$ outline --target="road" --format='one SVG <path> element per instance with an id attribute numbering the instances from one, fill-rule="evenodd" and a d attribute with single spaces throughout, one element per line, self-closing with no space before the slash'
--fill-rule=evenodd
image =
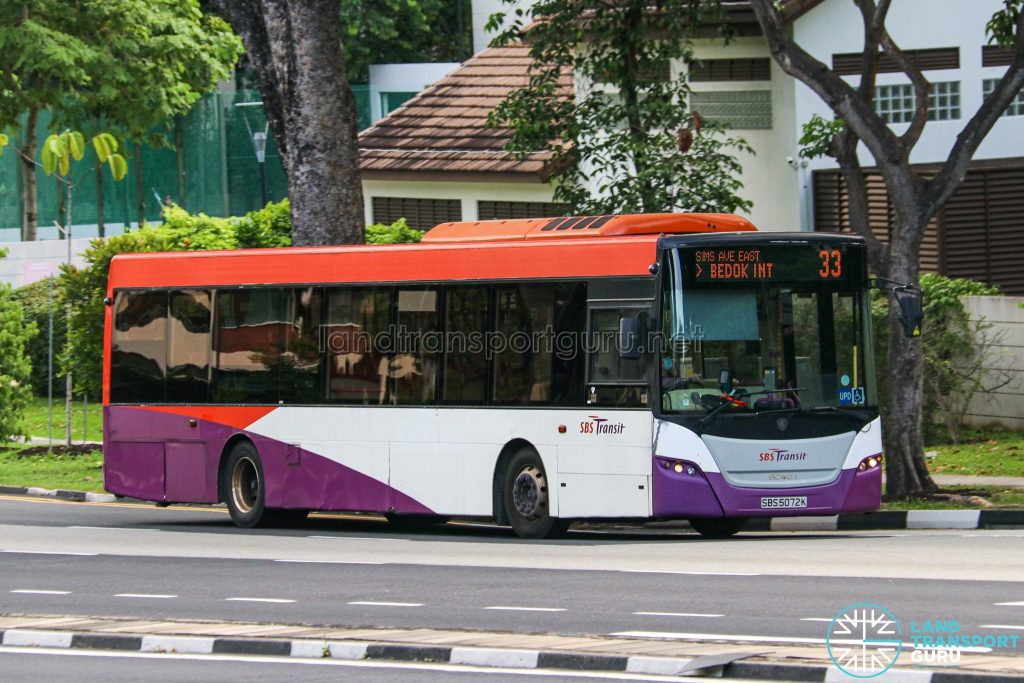
<path id="1" fill-rule="evenodd" d="M 687 533 L 576 532 L 560 541 L 523 541 L 502 528 L 449 524 L 425 533 L 401 533 L 378 521 L 325 516 L 299 528 L 280 530 L 238 530 L 221 510 L 209 508 L 160 508 L 135 504 L 84 504 L 0 496 L 0 613 L 232 620 L 365 627 L 438 628 L 583 634 L 740 639 L 800 643 L 821 641 L 833 615 L 849 603 L 868 602 L 884 605 L 903 622 L 956 618 L 965 632 L 994 632 L 996 626 L 1024 631 L 1024 531 L 952 531 L 749 533 L 724 541 L 709 541 Z"/>

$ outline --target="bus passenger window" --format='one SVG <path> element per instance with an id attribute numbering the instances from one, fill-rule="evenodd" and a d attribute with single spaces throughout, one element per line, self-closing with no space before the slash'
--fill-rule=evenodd
<path id="1" fill-rule="evenodd" d="M 165 402 L 167 291 L 140 291 L 136 292 L 119 292 L 116 296 L 111 361 L 111 403 L 160 403 Z"/>
<path id="2" fill-rule="evenodd" d="M 383 404 L 390 401 L 388 375 L 391 342 L 389 334 L 391 307 L 391 290 L 384 288 L 357 288 L 341 287 L 327 290 L 327 318 L 322 327 L 322 343 L 327 355 L 327 399 L 334 402 L 369 404 Z"/>
<path id="3" fill-rule="evenodd" d="M 445 403 L 462 404 L 482 404 L 486 397 L 487 360 L 485 355 L 483 334 L 489 327 L 490 313 L 488 297 L 489 290 L 485 287 L 454 287 L 447 290 L 445 306 L 445 337 L 443 387 L 443 399 Z"/>
<path id="4" fill-rule="evenodd" d="M 320 357 L 319 339 L 322 293 L 321 288 L 307 287 L 291 289 L 286 292 L 288 298 L 289 322 L 284 331 L 283 352 L 280 359 L 281 368 L 280 383 L 280 401 L 286 404 L 314 404 L 320 402 Z"/>
<path id="5" fill-rule="evenodd" d="M 277 404 L 279 399 L 278 385 L 284 330 L 289 321 L 284 290 L 268 289 L 220 290 L 217 295 L 216 314 L 217 323 L 214 347 L 214 379 L 211 396 L 214 403 Z"/>
<path id="6" fill-rule="evenodd" d="M 169 300 L 168 339 L 167 348 L 168 357 L 167 378 L 167 401 L 173 403 L 206 403 L 209 383 L 211 323 L 211 299 L 209 291 L 197 290 L 170 291 Z"/>
<path id="7" fill-rule="evenodd" d="M 394 352 L 387 367 L 392 382 L 393 402 L 397 404 L 416 405 L 432 404 L 435 400 L 438 371 L 438 361 L 442 347 L 439 321 L 438 294 L 436 290 L 400 289 L 397 294 L 397 320 Z"/>
<path id="8" fill-rule="evenodd" d="M 554 287 L 549 285 L 513 285 L 496 288 L 497 325 L 495 343 L 493 401 L 499 404 L 549 404 L 551 399 L 552 359 L 554 328 Z"/>

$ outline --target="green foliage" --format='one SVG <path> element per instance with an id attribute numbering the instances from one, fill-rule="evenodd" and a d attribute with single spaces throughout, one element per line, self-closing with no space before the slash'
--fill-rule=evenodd
<path id="1" fill-rule="evenodd" d="M 49 362 L 49 330 L 51 306 L 50 301 L 50 292 L 51 280 L 48 278 L 16 289 L 13 293 L 13 299 L 21 305 L 26 322 L 35 325 L 36 333 L 28 339 L 26 349 L 31 365 L 30 385 L 33 393 L 40 396 L 46 396 L 48 388 Z M 59 278 L 52 279 L 54 291 L 53 340 L 54 354 L 59 354 L 64 347 L 66 339 L 66 317 L 59 303 L 65 299 L 62 292 L 63 280 Z M 64 397 L 65 386 L 63 382 L 53 381 L 53 391 L 55 396 Z M 59 369 L 54 358 L 55 372 Z"/>
<path id="2" fill-rule="evenodd" d="M 830 155 L 832 141 L 845 127 L 845 122 L 841 119 L 827 120 L 815 113 L 802 127 L 802 135 L 799 141 L 800 147 L 799 155 L 804 158 L 811 159 Z"/>
<path id="3" fill-rule="evenodd" d="M 1014 43 L 1015 28 L 1022 10 L 1022 0 L 1005 0 L 1003 9 L 995 13 L 986 26 L 986 32 L 989 43 L 1002 47 L 1012 47 Z"/>
<path id="4" fill-rule="evenodd" d="M 383 224 L 370 225 L 366 227 L 366 244 L 380 244 L 413 243 L 421 241 L 424 232 L 410 228 L 403 217 L 389 225 Z"/>
<path id="5" fill-rule="evenodd" d="M 68 178 L 72 160 L 80 161 L 85 157 L 85 136 L 79 131 L 66 130 L 62 133 L 49 135 L 43 144 L 40 156 L 44 172 L 48 175 L 58 172 L 61 177 Z M 99 163 L 108 165 L 115 181 L 123 180 L 127 172 L 127 162 L 121 154 L 117 153 L 118 145 L 116 138 L 109 133 L 103 132 L 93 137 L 92 141 Z"/>
<path id="6" fill-rule="evenodd" d="M 968 403 L 975 392 L 985 390 L 985 374 L 981 368 L 991 341 L 987 334 L 988 324 L 971 322 L 960 297 L 999 294 L 998 289 L 976 281 L 925 273 L 919 283 L 923 292 L 925 376 L 923 418 L 926 441 L 930 443 L 958 442 L 960 428 Z M 894 305 L 886 292 L 875 292 L 872 303 L 876 364 L 881 410 L 887 410 L 889 306 Z"/>
<path id="7" fill-rule="evenodd" d="M 235 222 L 234 226 L 235 236 L 238 248 L 282 247 L 291 245 L 291 218 L 289 201 L 287 198 L 277 203 L 270 202 L 262 209 L 250 213 Z"/>
<path id="8" fill-rule="evenodd" d="M 232 249 L 238 247 L 232 219 L 210 217 L 203 213 L 190 214 L 184 209 L 173 205 L 164 208 L 163 213 L 164 222 L 161 226 L 149 229 L 156 233 L 161 234 L 167 243 L 166 249 L 171 251 Z"/>
<path id="9" fill-rule="evenodd" d="M 340 7 L 346 70 L 351 83 L 368 83 L 368 65 L 374 64 L 463 61 L 471 52 L 471 0 L 341 0 Z"/>
<path id="10" fill-rule="evenodd" d="M 0 442 L 6 442 L 12 437 L 25 435 L 23 419 L 25 410 L 31 397 L 29 382 L 31 367 L 26 351 L 27 342 L 36 332 L 35 324 L 25 322 L 21 305 L 14 299 L 10 286 L 5 283 L 0 285 Z"/>
<path id="11" fill-rule="evenodd" d="M 695 61 L 690 38 L 706 25 L 724 25 L 724 15 L 718 0 L 672 0 L 658 4 L 659 11 L 650 11 L 648 0 L 626 0 L 614 3 L 597 0 L 538 0 L 528 13 L 518 8 L 512 17 L 492 16 L 491 28 L 504 28 L 494 44 L 508 44 L 519 40 L 524 24 L 530 23 L 529 42 L 534 63 L 528 85 L 509 94 L 488 118 L 491 126 L 510 126 L 514 134 L 507 148 L 522 157 L 540 151 L 551 152 L 556 185 L 555 200 L 569 202 L 573 213 L 657 212 L 678 210 L 728 212 L 752 207 L 738 195 L 740 166 L 734 155 L 739 152 L 754 153 L 743 139 L 727 136 L 721 127 L 686 109 L 689 91 L 685 78 L 671 73 L 674 63 Z M 577 85 L 571 88 L 570 72 Z"/>

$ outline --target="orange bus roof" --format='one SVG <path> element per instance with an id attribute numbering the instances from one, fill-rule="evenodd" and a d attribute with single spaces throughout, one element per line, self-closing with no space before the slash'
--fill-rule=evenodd
<path id="1" fill-rule="evenodd" d="M 423 242 L 469 242 L 520 239 L 582 238 L 586 237 L 717 232 L 755 231 L 756 227 L 747 220 L 733 214 L 693 213 L 662 213 L 658 214 L 637 214 L 473 221 L 444 223 L 432 228 L 423 238 Z"/>

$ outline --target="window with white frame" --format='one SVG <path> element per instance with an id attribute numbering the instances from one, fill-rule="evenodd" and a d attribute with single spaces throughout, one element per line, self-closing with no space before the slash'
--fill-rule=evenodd
<path id="1" fill-rule="evenodd" d="M 888 124 L 907 123 L 912 120 L 916 105 L 916 99 L 913 85 L 909 84 L 877 85 L 875 99 L 875 110 Z M 960 119 L 961 114 L 960 87 L 959 81 L 930 83 L 928 90 L 928 121 Z"/>
<path id="2" fill-rule="evenodd" d="M 875 110 L 884 121 L 889 124 L 911 122 L 915 108 L 915 99 L 912 85 L 908 84 L 897 84 L 876 86 L 875 101 Z"/>
<path id="3" fill-rule="evenodd" d="M 929 84 L 928 99 L 928 121 L 960 119 L 960 84 L 957 80 L 950 82 L 938 82 Z"/>
<path id="4" fill-rule="evenodd" d="M 1011 102 L 1002 116 L 1024 116 L 1024 90 L 1021 90 Z M 996 85 L 1000 79 L 985 79 L 983 82 L 983 96 L 987 98 L 994 90 Z"/>

